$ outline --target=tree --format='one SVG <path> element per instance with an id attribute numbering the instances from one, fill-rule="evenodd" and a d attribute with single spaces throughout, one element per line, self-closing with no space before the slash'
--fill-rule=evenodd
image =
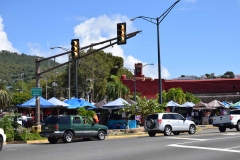
<path id="1" fill-rule="evenodd" d="M 18 92 L 12 94 L 13 101 L 12 99 L 12 104 L 15 105 L 21 104 L 25 102 L 31 98 L 30 92 L 16 93 Z"/>
<path id="2" fill-rule="evenodd" d="M 107 85 L 106 90 L 108 98 L 109 101 L 114 100 L 120 97 L 124 99 L 125 99 L 125 98 L 130 92 L 129 88 L 123 84 L 117 76 L 112 75 L 109 77 L 113 80 L 107 83 Z"/>
<path id="3" fill-rule="evenodd" d="M 233 72 L 231 71 L 226 71 L 228 72 L 224 73 L 223 78 L 234 78 L 235 76 Z"/>
<path id="4" fill-rule="evenodd" d="M 191 102 L 193 102 L 195 104 L 201 101 L 200 100 L 200 99 L 194 96 L 192 93 L 186 92 L 186 96 L 184 97 L 186 97 L 186 101 Z"/>
<path id="5" fill-rule="evenodd" d="M 0 108 L 2 109 L 6 107 L 11 103 L 12 99 L 12 98 L 11 94 L 7 91 L 6 86 L 6 82 L 0 81 Z"/>
<path id="6" fill-rule="evenodd" d="M 169 89 L 169 90 L 166 95 L 167 99 L 166 97 L 167 101 L 168 101 L 172 100 L 180 104 L 182 104 L 186 102 L 185 95 L 181 88 L 173 88 Z"/>

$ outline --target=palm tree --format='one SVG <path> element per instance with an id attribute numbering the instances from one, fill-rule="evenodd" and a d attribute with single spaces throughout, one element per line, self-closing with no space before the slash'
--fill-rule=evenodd
<path id="1" fill-rule="evenodd" d="M 113 100 L 118 98 L 120 97 L 124 99 L 126 98 L 126 97 L 130 92 L 129 88 L 123 84 L 117 76 L 113 75 L 110 76 L 110 78 L 114 81 L 111 81 L 107 83 L 107 87 L 106 89 L 107 95 L 109 100 Z"/>
<path id="2" fill-rule="evenodd" d="M 5 83 L 1 81 L 0 82 L 0 108 L 2 109 L 6 107 L 8 105 L 9 105 L 12 100 L 12 98 L 11 94 L 7 91 L 6 87 L 6 83 Z"/>
<path id="3" fill-rule="evenodd" d="M 182 90 L 181 88 L 171 88 L 167 93 L 167 101 L 168 101 L 172 100 L 180 104 L 182 104 L 186 102 L 186 98 L 185 98 L 186 96 Z"/>

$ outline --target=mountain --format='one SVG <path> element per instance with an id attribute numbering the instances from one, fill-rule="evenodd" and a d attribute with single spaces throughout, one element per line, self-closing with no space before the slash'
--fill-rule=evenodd
<path id="1" fill-rule="evenodd" d="M 45 58 L 43 57 L 35 56 L 23 54 L 19 54 L 19 53 L 2 50 L 1 52 L 0 50 L 0 79 L 2 80 L 6 80 L 8 85 L 12 85 L 14 82 L 23 78 L 24 78 L 24 81 L 35 79 L 35 60 L 38 58 Z M 54 62 L 53 60 L 49 60 L 47 61 L 41 62 L 41 69 L 45 70 L 46 69 L 54 66 Z M 62 66 L 60 70 L 57 71 L 63 71 L 64 69 Z M 58 64 L 60 64 L 56 62 L 56 66 Z"/>

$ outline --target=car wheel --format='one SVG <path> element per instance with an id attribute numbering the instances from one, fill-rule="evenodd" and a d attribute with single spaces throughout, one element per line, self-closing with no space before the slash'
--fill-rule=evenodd
<path id="1" fill-rule="evenodd" d="M 174 135 L 179 135 L 181 133 L 179 132 L 173 132 Z"/>
<path id="2" fill-rule="evenodd" d="M 0 136 L 0 152 L 2 150 L 3 144 L 3 140 Z"/>
<path id="3" fill-rule="evenodd" d="M 224 127 L 219 127 L 219 131 L 221 132 L 225 132 L 226 130 L 226 128 Z"/>
<path id="4" fill-rule="evenodd" d="M 157 134 L 154 132 L 148 132 L 148 135 L 151 137 L 153 137 Z"/>
<path id="5" fill-rule="evenodd" d="M 71 131 L 67 131 L 64 135 L 63 140 L 65 143 L 69 143 L 72 142 L 73 138 L 73 133 Z"/>
<path id="6" fill-rule="evenodd" d="M 106 135 L 105 131 L 101 130 L 98 132 L 97 139 L 100 140 L 104 140 L 105 139 L 105 135 Z"/>
<path id="7" fill-rule="evenodd" d="M 49 137 L 51 138 L 48 138 L 49 143 L 54 144 L 56 144 L 58 141 L 58 139 L 54 137 Z"/>
<path id="8" fill-rule="evenodd" d="M 196 129 L 195 125 L 190 125 L 188 133 L 191 134 L 195 134 L 196 130 Z"/>
<path id="9" fill-rule="evenodd" d="M 239 131 L 240 131 L 240 121 L 237 122 L 236 130 Z"/>
<path id="10" fill-rule="evenodd" d="M 169 126 L 165 126 L 164 133 L 165 136 L 170 136 L 172 131 L 171 127 Z"/>
<path id="11" fill-rule="evenodd" d="M 155 125 L 155 123 L 153 119 L 148 119 L 146 122 L 146 127 L 149 129 L 153 129 Z"/>

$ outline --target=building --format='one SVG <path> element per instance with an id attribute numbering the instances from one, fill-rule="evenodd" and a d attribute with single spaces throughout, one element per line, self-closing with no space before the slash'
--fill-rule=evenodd
<path id="1" fill-rule="evenodd" d="M 183 80 L 177 80 L 179 79 L 172 80 L 168 80 L 162 79 L 162 90 L 168 91 L 171 88 L 176 88 L 180 87 L 185 93 L 188 92 L 193 94 L 199 98 L 204 102 L 209 102 L 215 99 L 219 100 L 220 101 L 224 101 L 235 102 L 240 101 L 240 78 L 219 78 L 215 79 L 205 79 Z M 156 98 L 156 96 L 159 92 L 158 81 L 158 79 L 145 78 L 143 74 L 142 68 L 142 64 L 140 63 L 135 64 L 136 87 L 136 92 L 141 93 L 141 95 L 146 97 L 147 99 Z M 122 75 L 121 80 L 124 85 L 128 86 L 132 94 L 134 91 L 134 79 L 126 79 L 126 75 Z"/>

